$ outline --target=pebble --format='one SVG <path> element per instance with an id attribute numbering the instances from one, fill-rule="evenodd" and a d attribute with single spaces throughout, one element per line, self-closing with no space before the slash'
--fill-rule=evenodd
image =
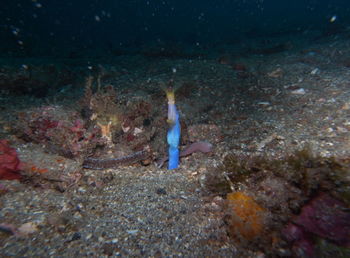
<path id="1" fill-rule="evenodd" d="M 81 239 L 81 234 L 79 232 L 75 232 L 72 237 L 71 241 L 73 241 Z"/>
<path id="2" fill-rule="evenodd" d="M 139 230 L 127 230 L 126 232 L 132 235 L 136 234 Z"/>
<path id="3" fill-rule="evenodd" d="M 260 106 L 268 106 L 272 104 L 270 102 L 266 102 L 263 101 L 256 103 Z"/>
<path id="4" fill-rule="evenodd" d="M 337 129 L 337 131 L 341 133 L 345 133 L 349 131 L 346 129 L 346 128 L 338 126 Z"/>
<path id="5" fill-rule="evenodd" d="M 85 239 L 87 240 L 91 239 L 91 238 L 93 235 L 91 233 L 87 235 Z"/>
<path id="6" fill-rule="evenodd" d="M 306 93 L 305 89 L 301 88 L 291 91 L 292 94 L 299 95 L 304 95 Z"/>
<path id="7" fill-rule="evenodd" d="M 36 224 L 32 222 L 27 222 L 29 223 L 25 223 L 21 225 L 18 229 L 19 234 L 22 235 L 28 235 L 36 232 L 38 229 Z"/>
<path id="8" fill-rule="evenodd" d="M 167 193 L 165 189 L 163 188 L 158 188 L 156 191 L 157 194 L 162 195 L 166 195 Z"/>
<path id="9" fill-rule="evenodd" d="M 311 75 L 315 75 L 320 73 L 320 69 L 318 68 L 313 69 L 310 73 Z"/>
<path id="10" fill-rule="evenodd" d="M 283 70 L 280 68 L 278 68 L 273 71 L 267 74 L 269 77 L 274 78 L 278 78 L 283 76 Z"/>
<path id="11" fill-rule="evenodd" d="M 118 243 L 118 239 L 116 238 L 115 238 L 111 240 L 111 243 L 116 244 L 114 243 Z"/>

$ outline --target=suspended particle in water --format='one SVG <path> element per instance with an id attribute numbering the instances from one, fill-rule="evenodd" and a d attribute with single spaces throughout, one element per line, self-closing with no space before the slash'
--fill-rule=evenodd
<path id="1" fill-rule="evenodd" d="M 334 15 L 330 18 L 330 22 L 332 23 L 336 21 L 337 17 L 338 16 Z"/>
<path id="2" fill-rule="evenodd" d="M 12 33 L 16 36 L 18 36 L 20 30 L 18 28 L 14 28 L 12 31 Z"/>

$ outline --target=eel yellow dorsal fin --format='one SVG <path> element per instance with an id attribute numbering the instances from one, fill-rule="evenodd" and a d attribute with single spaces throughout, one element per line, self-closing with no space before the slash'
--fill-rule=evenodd
<path id="1" fill-rule="evenodd" d="M 168 99 L 168 104 L 175 104 L 175 96 L 174 89 L 172 88 L 168 88 L 166 91 L 167 101 Z"/>

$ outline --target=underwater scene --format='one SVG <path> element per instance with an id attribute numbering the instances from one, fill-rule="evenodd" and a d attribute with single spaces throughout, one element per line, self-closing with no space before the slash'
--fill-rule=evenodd
<path id="1" fill-rule="evenodd" d="M 337 257 L 350 257 L 350 2 L 346 0 L 300 0 L 288 1 L 266 0 L 67 0 L 2 0 L 0 10 L 0 257 Z"/>

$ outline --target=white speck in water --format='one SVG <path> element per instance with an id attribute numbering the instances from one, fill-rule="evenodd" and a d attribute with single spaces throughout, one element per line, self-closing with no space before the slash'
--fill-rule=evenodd
<path id="1" fill-rule="evenodd" d="M 19 29 L 16 28 L 12 30 L 12 33 L 16 36 L 18 36 L 19 32 Z"/>

